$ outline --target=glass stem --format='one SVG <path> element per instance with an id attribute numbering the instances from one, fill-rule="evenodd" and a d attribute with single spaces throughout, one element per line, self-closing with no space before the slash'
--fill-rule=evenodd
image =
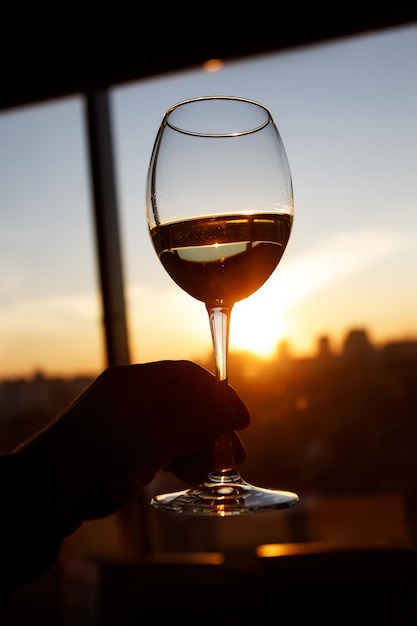
<path id="1" fill-rule="evenodd" d="M 228 384 L 228 351 L 230 320 L 233 304 L 225 306 L 211 306 L 207 305 L 213 346 L 215 365 L 215 373 L 218 384 L 217 389 L 220 398 Z M 214 458 L 214 471 L 212 475 L 228 473 L 237 474 L 234 468 L 233 448 L 232 446 L 231 433 L 226 433 L 217 440 L 215 445 Z"/>

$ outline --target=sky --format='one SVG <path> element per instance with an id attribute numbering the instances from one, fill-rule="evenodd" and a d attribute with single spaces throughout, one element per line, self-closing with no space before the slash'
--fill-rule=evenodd
<path id="1" fill-rule="evenodd" d="M 323 44 L 225 63 L 216 73 L 200 67 L 119 87 L 110 93 L 129 332 L 132 362 L 205 357 L 212 347 L 205 306 L 180 290 L 164 271 L 153 250 L 147 230 L 144 199 L 147 169 L 154 139 L 165 110 L 177 101 L 200 95 L 236 95 L 260 101 L 270 109 L 282 137 L 292 173 L 295 203 L 294 226 L 285 254 L 273 275 L 257 293 L 236 305 L 232 313 L 230 344 L 231 350 L 250 350 L 268 359 L 284 338 L 295 357 L 315 352 L 319 336 L 326 334 L 335 350 L 340 350 L 350 328 L 366 328 L 374 344 L 417 338 L 417 26 L 411 25 Z M 77 96 L 5 112 L 0 120 L 0 379 L 30 375 L 37 371 L 57 376 L 98 372 L 106 366 L 103 333 L 85 130 L 83 98 Z"/>

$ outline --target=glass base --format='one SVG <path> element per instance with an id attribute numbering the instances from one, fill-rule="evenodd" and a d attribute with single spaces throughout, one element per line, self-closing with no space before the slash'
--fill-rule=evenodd
<path id="1" fill-rule="evenodd" d="M 244 481 L 236 470 L 228 471 L 212 472 L 207 481 L 197 488 L 192 488 L 176 492 L 154 496 L 151 501 L 152 506 L 163 511 L 192 515 L 226 516 L 259 513 L 287 508 L 299 502 L 298 494 L 292 492 L 268 489 L 254 486 Z"/>

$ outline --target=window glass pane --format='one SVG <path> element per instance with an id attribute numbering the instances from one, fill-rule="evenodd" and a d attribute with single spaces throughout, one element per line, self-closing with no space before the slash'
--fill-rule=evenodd
<path id="1" fill-rule="evenodd" d="M 0 186 L 0 257 L 2 270 L 0 280 L 0 379 L 11 381 L 21 378 L 30 380 L 37 374 L 38 389 L 43 377 L 67 377 L 91 375 L 103 367 L 102 333 L 96 272 L 95 245 L 93 237 L 81 100 L 74 98 L 5 112 L 0 117 L 0 169 L 2 182 Z M 34 390 L 9 388 L 8 395 L 3 395 L 2 414 L 13 412 L 25 396 L 27 403 L 34 401 Z M 60 403 L 50 408 L 49 414 L 62 407 Z M 68 395 L 73 397 L 78 388 L 72 388 Z"/>

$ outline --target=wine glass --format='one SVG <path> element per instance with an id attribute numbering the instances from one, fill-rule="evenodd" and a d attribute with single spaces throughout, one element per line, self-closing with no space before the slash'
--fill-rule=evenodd
<path id="1" fill-rule="evenodd" d="M 205 304 L 209 316 L 219 394 L 228 380 L 228 351 L 230 316 L 235 303 L 248 297 L 263 285 L 277 266 L 284 252 L 292 229 L 293 213 L 293 196 L 291 176 L 285 151 L 279 133 L 269 110 L 261 104 L 241 97 L 223 96 L 203 96 L 177 103 L 166 111 L 155 140 L 148 171 L 146 197 L 147 221 L 152 242 L 159 259 L 169 275 L 187 293 Z M 154 496 L 150 503 L 158 509 L 185 514 L 226 516 L 280 509 L 295 504 L 299 499 L 297 494 L 254 486 L 243 480 L 234 465 L 230 434 L 220 438 L 215 447 L 213 469 L 204 483 L 198 487 Z"/>

